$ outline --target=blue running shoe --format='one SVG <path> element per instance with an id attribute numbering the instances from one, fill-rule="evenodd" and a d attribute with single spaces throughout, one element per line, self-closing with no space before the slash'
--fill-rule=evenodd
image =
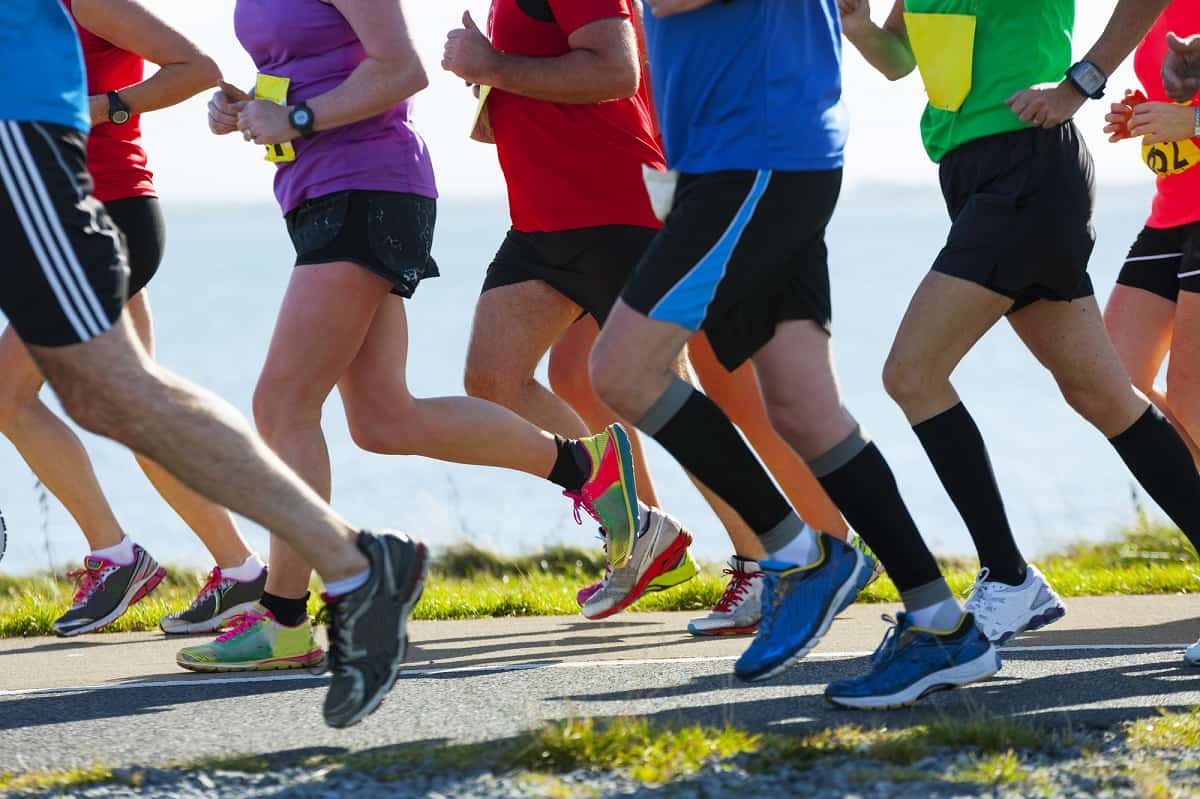
<path id="1" fill-rule="evenodd" d="M 834 682 L 827 687 L 825 694 L 827 701 L 836 706 L 857 709 L 889 709 L 909 706 L 931 693 L 960 687 L 988 678 L 1000 670 L 1001 663 L 997 650 L 978 628 L 972 615 L 964 612 L 957 629 L 941 632 L 914 626 L 906 613 L 899 613 L 896 620 L 884 617 L 893 624 L 871 658 L 869 671 L 861 677 Z"/>
<path id="2" fill-rule="evenodd" d="M 834 617 L 851 604 L 870 580 L 874 564 L 873 560 L 861 551 L 823 533 L 816 533 L 819 556 L 812 565 L 798 566 L 769 560 L 760 562 L 764 578 L 761 622 L 754 640 L 735 665 L 735 674 L 743 681 L 756 681 L 773 677 L 792 666 L 812 649 L 827 631 Z"/>

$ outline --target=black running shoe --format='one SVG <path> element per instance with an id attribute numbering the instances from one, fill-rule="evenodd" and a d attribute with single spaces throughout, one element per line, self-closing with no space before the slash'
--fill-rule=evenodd
<path id="1" fill-rule="evenodd" d="M 325 597 L 329 638 L 327 662 L 333 677 L 324 705 L 324 719 L 329 726 L 339 728 L 352 726 L 376 710 L 394 683 L 407 647 L 407 620 L 422 592 L 427 566 L 426 545 L 401 534 L 364 532 L 359 535 L 357 545 L 370 562 L 371 572 L 366 584 L 351 593 L 334 598 Z"/>
<path id="2" fill-rule="evenodd" d="M 215 567 L 189 607 L 163 617 L 160 621 L 160 629 L 166 634 L 190 634 L 216 631 L 237 615 L 254 609 L 265 588 L 268 570 L 264 567 L 257 578 L 248 582 L 240 582 L 224 575 L 219 567 Z"/>
<path id="3" fill-rule="evenodd" d="M 90 555 L 84 560 L 84 569 L 70 572 L 67 576 L 78 580 L 78 585 L 71 608 L 53 623 L 54 632 L 60 636 L 73 636 L 97 630 L 116 620 L 157 586 L 165 575 L 165 570 L 139 545 L 134 544 L 134 561 L 128 565 L 121 565 L 105 558 Z"/>

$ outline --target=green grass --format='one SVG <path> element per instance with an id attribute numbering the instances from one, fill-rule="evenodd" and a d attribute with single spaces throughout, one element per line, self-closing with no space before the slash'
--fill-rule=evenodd
<path id="1" fill-rule="evenodd" d="M 557 546 L 532 556 L 506 557 L 464 545 L 440 554 L 433 563 L 432 576 L 413 617 L 429 620 L 576 614 L 575 592 L 582 585 L 596 580 L 604 568 L 600 551 Z M 1063 596 L 1200 592 L 1200 567 L 1184 537 L 1174 529 L 1142 523 L 1112 541 L 1076 546 L 1039 560 L 1039 565 Z M 43 574 L 27 577 L 0 577 L 0 637 L 49 635 L 52 622 L 69 603 L 74 588 L 62 577 Z M 163 614 L 188 605 L 205 576 L 193 570 L 172 570 L 159 588 L 106 630 L 116 632 L 154 629 Z M 726 586 L 718 568 L 706 567 L 698 577 L 672 590 L 644 597 L 633 610 L 704 610 L 715 604 Z M 943 569 L 953 590 L 966 592 L 975 578 L 975 562 L 959 558 L 942 560 Z M 890 602 L 899 599 L 893 585 L 885 576 L 863 592 L 862 602 Z M 319 604 L 314 592 L 313 611 Z"/>
<path id="2" fill-rule="evenodd" d="M 1138 720 L 1127 725 L 1126 734 L 1131 746 L 1138 749 L 1159 751 L 1165 749 L 1177 749 L 1200 753 L 1200 708 L 1194 708 L 1190 712 L 1178 713 L 1163 711 L 1154 718 Z"/>
<path id="3" fill-rule="evenodd" d="M 72 788 L 79 788 L 111 781 L 114 775 L 110 768 L 94 766 L 86 769 L 71 769 L 67 770 L 47 769 L 16 773 L 0 771 L 0 794 L 21 792 L 25 793 L 53 791 L 61 791 Z"/>

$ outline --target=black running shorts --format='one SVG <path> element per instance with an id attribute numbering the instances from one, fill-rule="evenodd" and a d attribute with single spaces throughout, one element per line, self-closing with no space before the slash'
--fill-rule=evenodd
<path id="1" fill-rule="evenodd" d="M 940 184 L 953 223 L 945 246 L 934 263 L 933 270 L 979 284 L 1014 300 L 1010 313 L 1042 299 L 1070 301 L 1094 294 L 1087 268 L 1096 237 L 1092 224 L 1094 195 L 1092 159 L 1073 122 L 1051 129 L 1031 128 L 979 138 L 951 151 L 940 163 Z"/>
<path id="2" fill-rule="evenodd" d="M 110 218 L 123 237 L 127 251 L 130 274 L 128 293 L 131 298 L 144 288 L 157 273 L 162 261 L 165 243 L 165 224 L 157 197 L 140 196 L 105 202 L 104 206 Z"/>
<path id="3" fill-rule="evenodd" d="M 92 182 L 86 167 L 86 135 L 74 129 L 49 123 L 0 121 L 0 239 L 5 246 L 4 262 L 0 269 L 0 307 L 24 343 L 48 348 L 87 342 L 108 330 L 119 317 L 126 300 L 129 272 L 122 238 L 101 203 L 92 196 Z"/>
<path id="4" fill-rule="evenodd" d="M 830 279 L 824 235 L 840 192 L 841 169 L 824 171 L 734 171 L 681 175 L 671 213 L 626 287 L 623 298 L 632 308 L 650 317 L 707 333 L 717 358 L 732 372 L 771 340 L 779 323 L 788 320 L 812 320 L 828 331 L 831 323 Z"/>
<path id="5" fill-rule="evenodd" d="M 1161 229 L 1147 227 L 1142 230 L 1132 247 L 1118 277 L 1117 284 L 1142 289 L 1156 294 L 1176 303 L 1179 291 L 1200 292 L 1200 221 L 1176 227 Z"/>
<path id="6" fill-rule="evenodd" d="M 636 226 L 612 225 L 551 232 L 525 232 L 510 230 L 488 269 L 481 293 L 501 287 L 535 280 L 542 281 L 579 306 L 602 326 L 622 290 L 656 234 L 656 229 Z"/>

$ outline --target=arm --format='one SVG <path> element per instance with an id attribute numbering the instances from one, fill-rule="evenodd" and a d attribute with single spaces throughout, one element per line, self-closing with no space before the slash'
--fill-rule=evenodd
<path id="1" fill-rule="evenodd" d="M 630 97 L 639 90 L 640 78 L 638 45 L 632 21 L 627 18 L 600 19 L 582 26 L 568 36 L 569 52 L 561 56 L 541 58 L 518 56 L 497 51 L 466 13 L 463 18 L 464 28 L 449 32 L 442 66 L 470 84 L 482 84 L 535 99 L 564 104 L 591 104 Z"/>
<path id="2" fill-rule="evenodd" d="M 135 0 L 72 0 L 72 11 L 79 24 L 92 33 L 159 66 L 159 70 L 145 81 L 120 89 L 121 100 L 129 106 L 131 114 L 142 114 L 175 105 L 216 84 L 221 77 L 217 64 L 188 39 L 151 13 Z M 89 97 L 92 124 L 108 121 L 109 101 L 107 94 Z"/>
<path id="3" fill-rule="evenodd" d="M 411 39 L 399 0 L 324 0 L 338 9 L 350 25 L 364 48 L 366 57 L 342 83 L 330 90 L 307 101 L 315 118 L 315 132 L 340 127 L 380 114 L 428 86 L 428 79 Z M 244 104 L 238 117 L 238 127 L 244 134 L 253 130 L 255 144 L 275 144 L 292 140 L 300 135 L 289 123 L 290 108 L 255 99 Z"/>
<path id="4" fill-rule="evenodd" d="M 869 0 L 839 0 L 838 4 L 842 17 L 844 33 L 847 39 L 863 56 L 869 63 L 890 80 L 895 81 L 911 73 L 917 65 L 909 43 L 904 18 L 904 0 L 897 0 L 882 27 L 876 26 L 870 19 Z"/>

